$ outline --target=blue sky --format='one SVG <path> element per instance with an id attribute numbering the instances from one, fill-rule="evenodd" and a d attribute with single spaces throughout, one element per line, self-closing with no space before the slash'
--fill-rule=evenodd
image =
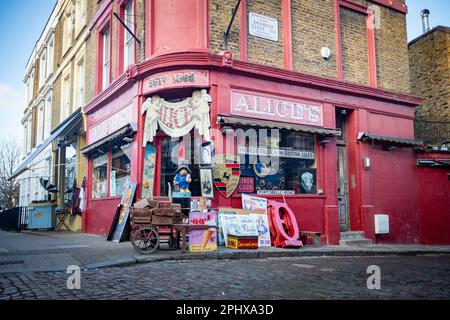
<path id="1" fill-rule="evenodd" d="M 0 139 L 10 135 L 15 135 L 18 141 L 22 141 L 22 132 L 20 121 L 25 106 L 24 99 L 25 88 L 22 81 L 25 73 L 25 66 L 35 44 L 39 37 L 52 10 L 56 0 L 0 0 L 0 96 Z M 410 10 L 407 17 L 409 41 L 422 34 L 420 15 L 422 9 L 427 8 L 431 11 L 430 18 L 431 26 L 444 25 L 450 26 L 450 0 L 406 0 Z"/>

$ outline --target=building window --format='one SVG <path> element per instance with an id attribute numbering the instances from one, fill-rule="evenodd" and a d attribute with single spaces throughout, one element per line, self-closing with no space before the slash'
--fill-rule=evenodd
<path id="1" fill-rule="evenodd" d="M 108 157 L 107 153 L 102 155 L 98 156 L 93 159 L 93 166 L 92 189 L 92 198 L 96 199 L 105 198 L 107 195 L 107 165 Z"/>
<path id="2" fill-rule="evenodd" d="M 40 88 L 44 85 L 46 78 L 46 69 L 47 65 L 46 60 L 46 51 L 44 50 L 41 54 L 39 60 L 39 88 Z"/>
<path id="3" fill-rule="evenodd" d="M 64 190 L 70 190 L 72 191 L 74 186 L 77 172 L 77 145 L 75 141 L 65 147 L 65 173 L 64 186 Z M 65 204 L 69 204 L 71 201 L 72 193 L 70 192 L 65 192 L 65 198 L 64 200 Z"/>
<path id="4" fill-rule="evenodd" d="M 44 139 L 50 136 L 51 129 L 52 113 L 52 93 L 48 93 L 45 99 L 45 109 L 44 116 L 45 114 L 44 134 Z"/>
<path id="5" fill-rule="evenodd" d="M 72 44 L 72 26 L 73 22 L 72 21 L 71 8 L 69 8 L 64 17 L 63 30 L 63 42 L 62 46 L 63 50 L 63 57 L 65 54 L 71 46 Z"/>
<path id="6" fill-rule="evenodd" d="M 278 136 L 272 136 L 272 130 L 268 130 L 255 128 L 244 128 L 244 133 L 239 140 L 239 135 L 238 133 L 237 150 L 241 164 L 241 178 L 245 178 L 248 193 L 255 193 L 263 195 L 278 194 L 282 193 L 287 194 L 317 194 L 316 153 L 316 147 L 314 135 L 284 130 L 279 130 Z M 253 141 L 244 137 L 251 136 L 258 137 Z M 263 137 L 267 137 L 266 143 Z M 262 157 L 259 155 L 269 155 Z"/>
<path id="7" fill-rule="evenodd" d="M 180 150 L 181 145 L 185 148 L 184 159 L 190 162 L 191 177 L 192 181 L 189 186 L 192 196 L 201 196 L 200 183 L 200 172 L 198 162 L 194 160 L 198 154 L 202 139 L 201 137 L 190 134 L 191 138 L 186 141 L 182 138 L 174 138 L 166 137 L 161 139 L 161 196 L 168 196 L 168 184 L 173 185 L 173 181 L 178 167 Z"/>
<path id="8" fill-rule="evenodd" d="M 44 103 L 43 101 L 38 105 L 37 112 L 37 118 L 36 137 L 36 145 L 38 145 L 43 141 L 44 127 Z"/>
<path id="9" fill-rule="evenodd" d="M 47 76 L 48 76 L 53 73 L 53 68 L 54 50 L 54 38 L 53 34 L 51 38 L 49 41 L 47 48 Z"/>
<path id="10" fill-rule="evenodd" d="M 86 0 L 76 0 L 75 17 L 75 30 L 77 36 L 80 31 L 81 31 L 86 24 Z"/>
<path id="11" fill-rule="evenodd" d="M 133 36 L 124 28 L 124 70 L 126 70 L 128 66 L 134 63 L 135 43 Z M 129 1 L 125 7 L 124 12 L 124 20 L 127 27 L 134 32 L 135 28 L 134 9 L 134 1 Z"/>
<path id="12" fill-rule="evenodd" d="M 76 63 L 76 74 L 75 85 L 74 104 L 75 108 L 82 107 L 84 103 L 85 83 L 85 67 L 84 56 L 80 58 L 79 58 Z"/>
<path id="13" fill-rule="evenodd" d="M 111 64 L 110 57 L 111 59 L 110 40 L 110 30 L 109 25 L 102 33 L 103 52 L 102 63 L 102 90 L 104 90 L 109 86 L 110 82 L 110 73 L 111 67 L 110 62 Z"/>
<path id="14" fill-rule="evenodd" d="M 33 147 L 32 144 L 32 124 L 31 113 L 28 117 L 27 124 L 27 154 L 30 152 Z"/>
<path id="15" fill-rule="evenodd" d="M 28 130 L 27 121 L 23 122 L 23 156 L 25 157 L 27 155 L 28 151 Z"/>
<path id="16" fill-rule="evenodd" d="M 131 145 L 129 144 L 127 145 L 113 145 L 111 148 L 111 162 L 110 185 L 110 197 L 121 196 L 127 185 L 130 181 L 131 155 Z"/>
<path id="17" fill-rule="evenodd" d="M 60 120 L 62 121 L 66 118 L 71 114 L 71 91 L 70 84 L 71 86 L 70 79 L 70 73 L 63 78 L 62 89 L 62 100 L 63 104 L 62 105 L 61 115 L 62 115 Z"/>

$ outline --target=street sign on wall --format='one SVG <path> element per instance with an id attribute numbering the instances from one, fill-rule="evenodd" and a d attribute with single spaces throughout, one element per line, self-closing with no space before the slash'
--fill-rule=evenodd
<path id="1" fill-rule="evenodd" d="M 249 15 L 249 34 L 253 36 L 273 41 L 278 42 L 278 20 L 270 17 L 250 12 Z"/>

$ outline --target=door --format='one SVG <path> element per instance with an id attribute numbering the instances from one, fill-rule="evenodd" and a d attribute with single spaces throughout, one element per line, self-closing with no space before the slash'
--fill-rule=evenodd
<path id="1" fill-rule="evenodd" d="M 339 219 L 340 231 L 343 232 L 349 231 L 349 206 L 348 185 L 347 162 L 347 151 L 345 145 L 337 145 L 337 157 L 338 165 L 337 163 L 338 175 L 338 199 L 339 215 Z"/>

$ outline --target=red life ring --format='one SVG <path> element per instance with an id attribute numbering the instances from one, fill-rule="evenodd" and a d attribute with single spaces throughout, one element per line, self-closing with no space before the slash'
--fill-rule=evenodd
<path id="1" fill-rule="evenodd" d="M 299 229 L 296 218 L 292 211 L 287 205 L 288 204 L 273 201 L 269 201 L 269 215 L 270 229 L 272 236 L 273 241 L 273 245 L 279 247 L 302 247 L 303 245 L 302 241 L 299 240 Z"/>

